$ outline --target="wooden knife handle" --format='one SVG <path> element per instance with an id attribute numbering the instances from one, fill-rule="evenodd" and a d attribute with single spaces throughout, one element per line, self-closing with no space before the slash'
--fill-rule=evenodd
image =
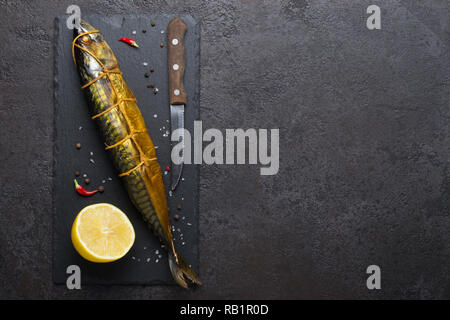
<path id="1" fill-rule="evenodd" d="M 168 25 L 168 58 L 169 80 L 169 86 L 170 104 L 174 105 L 187 103 L 187 96 L 184 87 L 183 81 L 185 69 L 184 35 L 187 29 L 186 24 L 178 17 L 171 20 Z"/>

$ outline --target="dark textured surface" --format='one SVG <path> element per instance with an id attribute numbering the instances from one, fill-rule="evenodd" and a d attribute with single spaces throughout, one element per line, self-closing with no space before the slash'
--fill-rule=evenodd
<path id="1" fill-rule="evenodd" d="M 260 176 L 258 166 L 202 166 L 200 178 L 200 234 L 199 243 L 200 273 L 205 286 L 191 293 L 175 287 L 112 286 L 87 286 L 76 292 L 52 283 L 51 217 L 53 90 L 53 63 L 54 17 L 63 13 L 71 1 L 0 1 L 2 13 L 0 41 L 1 71 L 0 147 L 2 195 L 0 199 L 0 298 L 450 298 L 449 247 L 450 168 L 449 49 L 449 1 L 375 1 L 382 8 L 382 31 L 369 31 L 366 27 L 366 8 L 374 1 L 154 1 L 134 0 L 77 1 L 83 11 L 93 13 L 189 13 L 201 21 L 201 116 L 205 128 L 280 128 L 280 170 L 277 176 Z M 370 264 L 379 264 L 382 270 L 382 291 L 368 291 L 365 285 L 365 269 Z"/>
<path id="2" fill-rule="evenodd" d="M 104 148 L 104 144 L 94 122 L 90 118 L 86 99 L 80 87 L 80 79 L 72 58 L 73 31 L 66 27 L 66 15 L 54 21 L 57 27 L 55 47 L 55 115 L 54 182 L 54 194 L 53 249 L 53 271 L 55 282 L 65 284 L 67 277 L 66 270 L 69 265 L 79 265 L 82 273 L 82 284 L 174 284 L 167 262 L 167 257 L 158 240 L 148 229 L 140 214 L 133 206 Z M 149 133 L 155 146 L 158 160 L 163 169 L 170 164 L 170 120 L 168 98 L 167 46 L 161 48 L 160 43 L 167 43 L 167 25 L 174 16 L 166 15 L 85 15 L 84 19 L 100 30 L 105 40 L 115 53 L 125 80 L 136 98 Z M 85 206 L 102 202 L 111 203 L 125 212 L 134 226 L 136 237 L 134 245 L 126 256 L 115 263 L 101 264 L 87 262 L 74 250 L 70 237 L 70 230 L 77 213 Z M 198 166 L 186 166 L 183 171 L 183 180 L 174 193 L 166 193 L 172 218 L 176 212 L 183 218 L 178 221 L 171 220 L 176 249 L 193 268 L 198 270 L 198 195 L 199 187 Z M 200 27 L 191 16 L 181 15 L 188 28 L 185 39 L 185 55 L 188 62 L 185 73 L 186 90 L 189 100 L 185 115 L 186 129 L 193 133 L 193 121 L 199 119 L 199 91 Z M 88 189 L 104 184 L 105 192 L 91 197 L 80 197 L 74 190 L 73 180 L 75 169 L 82 175 L 77 179 L 83 185 L 83 175 L 87 174 L 91 181 Z M 138 50 L 116 40 L 124 36 L 132 36 L 140 45 Z M 167 190 L 170 183 L 170 174 L 162 174 Z M 153 82 L 158 90 L 156 96 L 147 85 Z M 77 141 L 83 146 L 80 150 L 75 148 Z M 145 28 L 149 28 L 145 34 L 140 31 Z M 144 77 L 146 72 L 151 74 L 149 78 Z M 177 210 L 177 205 L 181 205 L 181 210 Z M 155 26 L 149 27 L 153 21 Z"/>

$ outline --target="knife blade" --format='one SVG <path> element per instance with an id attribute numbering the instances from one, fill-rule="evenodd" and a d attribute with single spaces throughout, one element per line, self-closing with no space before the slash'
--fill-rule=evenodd
<path id="1" fill-rule="evenodd" d="M 184 36 L 187 30 L 187 26 L 185 24 L 180 18 L 176 17 L 169 22 L 167 36 L 168 34 L 168 48 L 169 92 L 170 115 L 171 121 L 171 130 L 172 132 L 178 129 L 184 129 L 184 113 L 187 100 L 187 95 L 185 91 L 183 82 L 184 78 L 185 67 Z M 184 161 L 178 164 L 172 162 L 171 179 L 171 190 L 174 191 L 179 184 L 182 174 Z M 180 135 L 179 141 L 172 141 L 172 149 L 175 144 L 182 143 L 183 149 L 179 154 L 184 156 L 184 133 Z"/>

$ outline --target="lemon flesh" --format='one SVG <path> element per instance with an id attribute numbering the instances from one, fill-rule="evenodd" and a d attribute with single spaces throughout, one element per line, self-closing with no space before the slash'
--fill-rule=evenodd
<path id="1" fill-rule="evenodd" d="M 90 205 L 82 209 L 78 214 L 73 224 L 71 234 L 72 242 L 77 252 L 84 258 L 89 261 L 101 263 L 111 262 L 122 258 L 131 248 L 135 239 L 135 233 L 132 224 L 124 213 L 116 207 L 107 203 L 101 203 Z"/>

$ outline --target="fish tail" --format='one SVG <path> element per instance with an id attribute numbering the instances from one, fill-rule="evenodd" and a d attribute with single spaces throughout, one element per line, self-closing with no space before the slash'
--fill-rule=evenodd
<path id="1" fill-rule="evenodd" d="M 181 286 L 185 288 L 189 288 L 188 281 L 187 283 L 186 279 L 190 280 L 192 284 L 199 285 L 203 285 L 198 276 L 195 272 L 184 260 L 178 253 L 174 252 L 169 254 L 169 265 L 171 273 L 175 281 Z"/>

